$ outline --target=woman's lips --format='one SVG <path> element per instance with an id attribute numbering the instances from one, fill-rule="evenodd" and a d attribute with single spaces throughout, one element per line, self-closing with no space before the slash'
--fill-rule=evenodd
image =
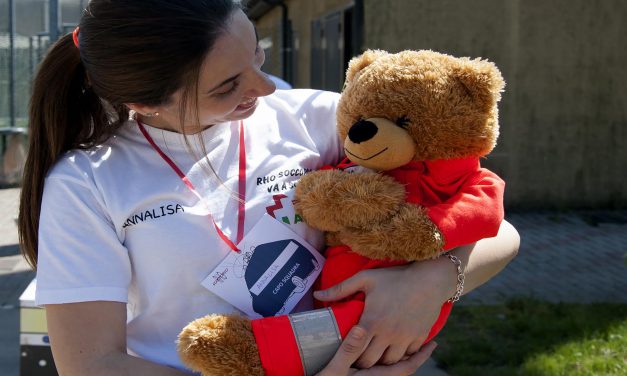
<path id="1" fill-rule="evenodd" d="M 241 103 L 241 104 L 237 106 L 236 110 L 240 111 L 242 110 L 246 110 L 252 108 L 257 102 L 257 98 L 253 98 L 253 99 Z"/>

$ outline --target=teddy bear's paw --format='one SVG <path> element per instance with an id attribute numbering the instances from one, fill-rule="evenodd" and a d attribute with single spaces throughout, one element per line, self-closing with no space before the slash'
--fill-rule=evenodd
<path id="1" fill-rule="evenodd" d="M 338 237 L 355 252 L 369 258 L 376 259 L 401 260 L 412 261 L 427 259 L 436 257 L 442 250 L 444 243 L 443 237 L 435 225 L 429 218 L 424 209 L 412 204 L 406 204 L 387 222 L 373 224 L 369 229 L 349 229 L 341 232 Z"/>
<path id="2" fill-rule="evenodd" d="M 336 170 L 324 170 L 311 173 L 302 178 L 296 187 L 295 204 L 296 209 L 301 215 L 306 223 L 313 227 L 321 230 L 337 232 L 350 227 L 361 228 L 369 227 L 371 223 L 385 222 L 404 204 L 406 195 L 405 188 L 391 177 L 376 173 L 368 173 L 352 174 Z"/>
<path id="3" fill-rule="evenodd" d="M 406 191 L 404 186 L 395 181 L 392 177 L 377 173 L 369 173 L 350 174 L 338 183 L 333 192 L 336 197 L 333 201 L 335 206 L 339 208 L 338 212 L 339 216 L 338 221 L 342 223 L 344 228 L 359 228 L 368 229 L 374 223 L 381 223 L 386 222 L 395 215 L 405 202 L 406 198 Z"/>
<path id="4" fill-rule="evenodd" d="M 179 335 L 177 343 L 177 350 L 182 360 L 188 367 L 205 375 L 226 375 L 230 376 L 251 375 L 264 375 L 250 320 L 238 315 L 209 315 L 192 322 L 185 327 Z"/>
<path id="5" fill-rule="evenodd" d="M 302 177 L 299 181 L 296 187 L 294 205 L 296 210 L 302 217 L 306 223 L 312 227 L 325 231 L 340 231 L 344 226 L 338 219 L 341 219 L 336 203 L 339 198 L 336 188 L 337 184 L 348 176 L 347 173 L 337 170 L 322 170 L 309 173 Z"/>
<path id="6" fill-rule="evenodd" d="M 297 185 L 295 195 L 295 208 L 307 224 L 320 230 L 336 232 L 349 228 L 368 228 L 373 223 L 386 222 L 405 203 L 406 193 L 405 187 L 388 176 L 372 172 L 353 174 L 336 170 L 324 170 L 310 173 L 304 176 Z"/>

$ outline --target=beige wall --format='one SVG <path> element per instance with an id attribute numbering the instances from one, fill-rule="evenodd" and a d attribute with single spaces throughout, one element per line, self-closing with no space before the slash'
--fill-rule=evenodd
<path id="1" fill-rule="evenodd" d="M 586 0 L 472 0 L 405 0 L 387 1 L 365 0 L 365 47 L 393 50 L 428 48 L 462 56 L 483 57 L 495 62 L 503 71 L 507 84 L 501 108 L 501 123 L 502 135 L 499 146 L 485 164 L 502 174 L 508 182 L 507 201 L 510 207 L 545 208 L 627 207 L 627 51 L 625 40 L 627 33 L 627 2 L 619 0 L 593 2 Z"/>
<path id="2" fill-rule="evenodd" d="M 255 23 L 260 41 L 268 37 L 272 42 L 272 47 L 268 49 L 265 49 L 266 55 L 266 61 L 263 67 L 264 71 L 280 77 L 282 76 L 282 60 L 281 53 L 282 39 L 281 16 L 281 8 L 276 7 Z"/>
<path id="3" fill-rule="evenodd" d="M 353 4 L 353 0 L 286 0 L 285 3 L 288 7 L 288 16 L 292 23 L 294 51 L 295 56 L 294 63 L 294 88 L 305 88 L 310 86 L 311 54 L 311 22 L 315 19 L 345 8 Z M 281 8 L 277 6 L 257 21 L 256 25 L 261 38 L 272 35 L 274 43 L 271 59 L 264 68 L 266 72 L 281 76 L 280 54 L 281 44 Z"/>
<path id="4" fill-rule="evenodd" d="M 296 60 L 295 73 L 295 87 L 309 87 L 310 82 L 311 58 L 311 21 L 335 11 L 345 8 L 353 3 L 353 0 L 289 0 L 285 2 L 289 8 L 289 18 L 291 19 L 294 36 Z"/>

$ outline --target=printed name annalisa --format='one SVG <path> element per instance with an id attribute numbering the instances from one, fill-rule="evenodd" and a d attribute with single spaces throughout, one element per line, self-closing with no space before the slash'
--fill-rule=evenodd
<path id="1" fill-rule="evenodd" d="M 179 212 L 184 212 L 184 208 L 179 204 L 170 204 L 162 206 L 141 212 L 130 217 L 126 220 L 122 228 L 126 228 L 133 225 L 149 220 L 156 219 L 164 216 L 171 215 L 175 214 Z"/>

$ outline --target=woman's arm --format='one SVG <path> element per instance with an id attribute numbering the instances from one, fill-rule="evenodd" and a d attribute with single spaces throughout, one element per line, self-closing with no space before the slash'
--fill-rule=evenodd
<path id="1" fill-rule="evenodd" d="M 316 298 L 326 301 L 338 300 L 360 291 L 366 293 L 365 308 L 358 325 L 365 329 L 370 340 L 368 346 L 356 363 L 361 368 L 368 368 L 379 362 L 387 364 L 396 363 L 406 355 L 418 351 L 439 314 L 442 303 L 455 294 L 457 282 L 457 269 L 448 258 L 441 257 L 434 260 L 427 260 L 399 267 L 369 270 L 363 271 L 335 286 L 322 292 L 315 292 Z M 517 255 L 520 239 L 518 233 L 512 225 L 504 221 L 496 237 L 481 240 L 476 243 L 458 248 L 451 252 L 461 260 L 465 276 L 465 294 L 484 283 L 504 268 Z"/>
<path id="2" fill-rule="evenodd" d="M 520 237 L 517 230 L 509 223 L 504 220 L 496 237 L 484 239 L 474 244 L 458 247 L 450 253 L 460 259 L 465 276 L 464 290 L 463 295 L 482 285 L 501 271 L 517 254 L 520 243 Z M 454 269 L 453 276 L 453 281 L 449 281 L 448 285 L 449 289 L 444 290 L 445 296 L 453 296 L 456 290 L 456 272 Z M 434 261 L 448 261 L 450 264 L 450 260 L 442 258 Z"/>
<path id="3" fill-rule="evenodd" d="M 101 376 L 110 375 L 122 376 L 127 375 L 140 376 L 144 375 L 155 376 L 176 376 L 189 375 L 178 370 L 150 362 L 127 354 L 126 345 L 126 307 L 125 303 L 99 301 L 81 303 L 45 305 L 49 333 L 55 364 L 60 375 L 67 376 L 81 376 L 86 375 Z"/>

